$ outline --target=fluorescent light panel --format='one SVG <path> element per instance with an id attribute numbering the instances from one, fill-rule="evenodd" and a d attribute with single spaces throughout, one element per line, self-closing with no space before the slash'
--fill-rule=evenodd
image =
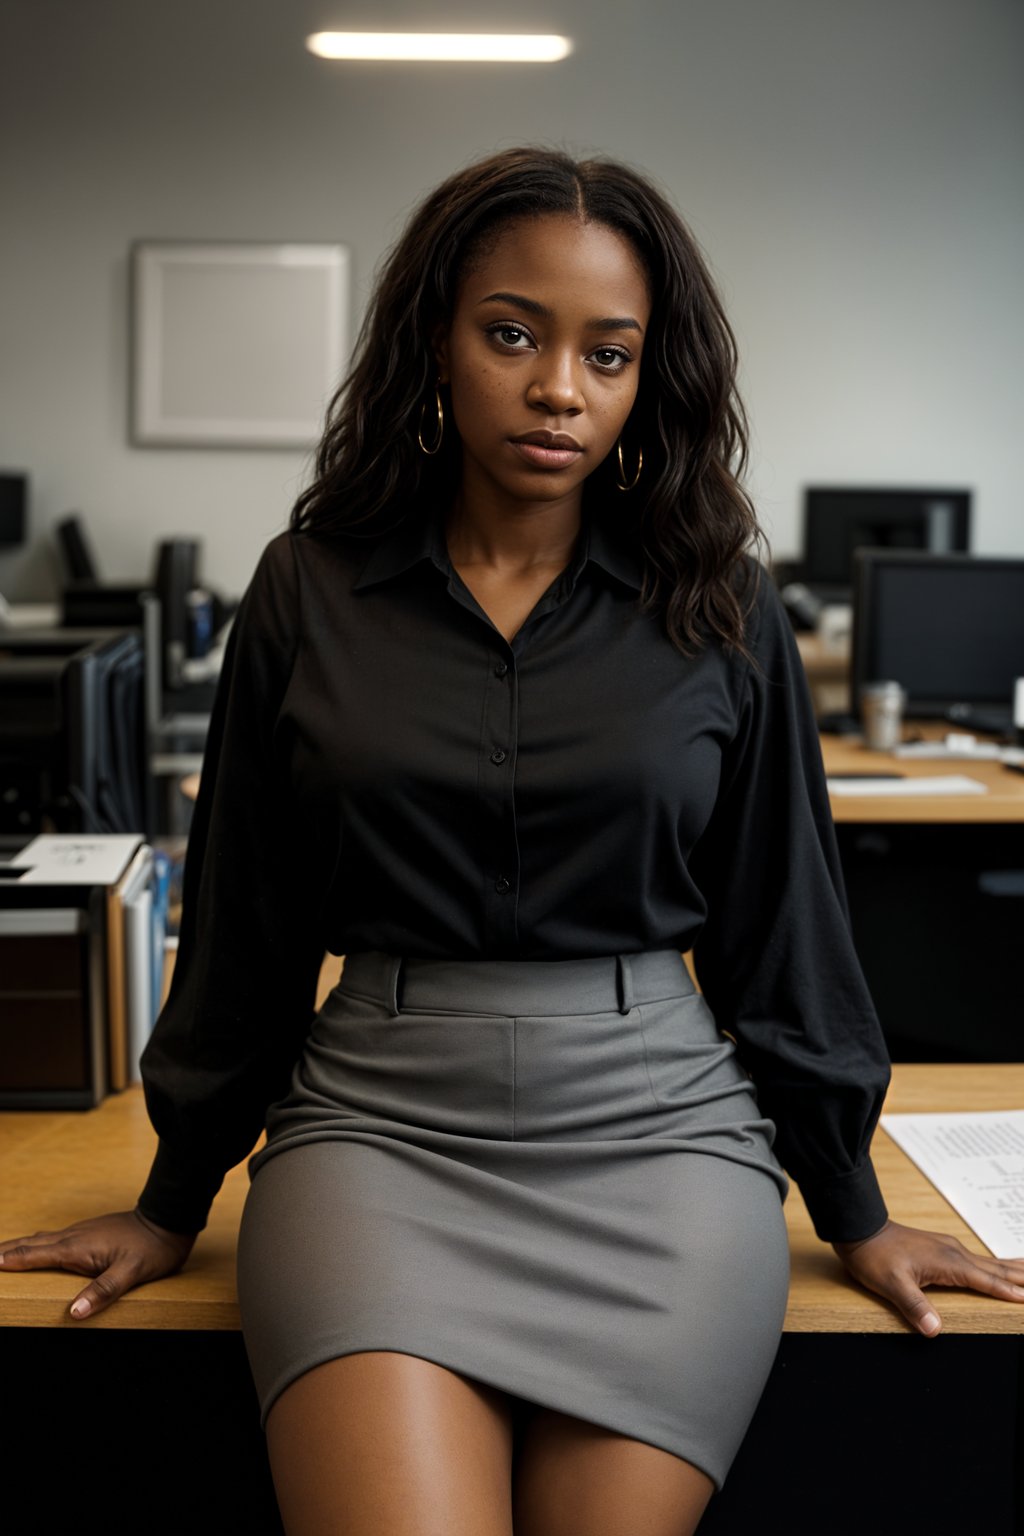
<path id="1" fill-rule="evenodd" d="M 307 37 L 306 46 L 313 54 L 331 59 L 444 61 L 556 62 L 566 57 L 572 50 L 571 39 L 554 35 L 517 35 L 441 33 L 318 32 Z"/>

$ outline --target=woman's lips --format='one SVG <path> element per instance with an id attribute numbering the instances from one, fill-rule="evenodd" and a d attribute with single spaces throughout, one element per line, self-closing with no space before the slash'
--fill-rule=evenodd
<path id="1" fill-rule="evenodd" d="M 583 449 L 577 446 L 573 447 L 561 444 L 549 445 L 530 439 L 511 439 L 511 445 L 521 457 L 535 466 L 551 470 L 563 469 L 575 464 L 582 455 Z"/>

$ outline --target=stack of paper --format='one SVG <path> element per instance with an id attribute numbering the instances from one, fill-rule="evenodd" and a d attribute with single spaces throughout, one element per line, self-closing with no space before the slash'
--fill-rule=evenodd
<path id="1" fill-rule="evenodd" d="M 879 1123 L 943 1195 L 997 1258 L 1024 1258 L 1024 1109 L 977 1112 L 884 1114 Z"/>
<path id="2" fill-rule="evenodd" d="M 880 775 L 876 777 L 865 776 L 847 779 L 840 777 L 828 777 L 827 786 L 830 794 L 837 796 L 920 796 L 925 795 L 952 796 L 982 794 L 988 793 L 985 784 L 966 775 L 947 775 L 924 777 L 894 778 L 890 776 Z"/>

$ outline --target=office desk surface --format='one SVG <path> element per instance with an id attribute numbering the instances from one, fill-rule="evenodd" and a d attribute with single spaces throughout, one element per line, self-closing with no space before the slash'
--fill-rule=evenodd
<path id="1" fill-rule="evenodd" d="M 129 1208 L 143 1180 L 155 1145 L 139 1088 L 110 1098 L 93 1111 L 78 1113 L 0 1113 L 0 1237 L 58 1228 L 101 1211 Z M 57 1273 L 0 1273 L 0 1325 L 80 1328 L 237 1329 L 238 1321 L 234 1273 L 235 1240 L 248 1179 L 242 1164 L 230 1173 L 185 1271 L 135 1291 L 92 1321 L 76 1325 L 67 1318 L 67 1304 L 83 1283 L 78 1277 Z M 785 1325 L 787 1332 L 905 1333 L 905 1324 L 887 1305 L 850 1283 L 830 1247 L 816 1240 L 795 1185 L 786 1204 L 793 1264 L 791 1292 Z M 898 1064 L 886 1108 L 894 1111 L 1010 1108 L 1024 1106 L 1024 1064 L 967 1066 Z M 889 1138 L 880 1130 L 875 1140 L 875 1160 L 894 1220 L 953 1233 L 976 1251 L 984 1251 L 977 1239 Z M 1024 1333 L 1024 1307 L 952 1291 L 936 1297 L 948 1333 Z"/>
<path id="2" fill-rule="evenodd" d="M 868 750 L 859 737 L 822 736 L 821 743 L 827 773 L 899 773 L 905 776 L 926 777 L 961 775 L 980 781 L 986 786 L 987 794 L 945 797 L 927 794 L 919 797 L 903 795 L 833 796 L 831 802 L 834 821 L 841 823 L 1024 823 L 1024 774 L 1012 771 L 992 759 L 911 759 Z M 941 739 L 951 728 L 947 725 L 920 725 L 914 722 L 914 733 L 929 739 Z"/>

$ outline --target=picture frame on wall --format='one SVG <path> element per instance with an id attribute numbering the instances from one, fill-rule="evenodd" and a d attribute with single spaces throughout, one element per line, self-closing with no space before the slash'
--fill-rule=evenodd
<path id="1" fill-rule="evenodd" d="M 342 244 L 156 241 L 135 241 L 131 253 L 131 440 L 139 446 L 310 448 L 321 435 L 326 406 L 342 375 L 350 351 L 350 252 Z"/>

